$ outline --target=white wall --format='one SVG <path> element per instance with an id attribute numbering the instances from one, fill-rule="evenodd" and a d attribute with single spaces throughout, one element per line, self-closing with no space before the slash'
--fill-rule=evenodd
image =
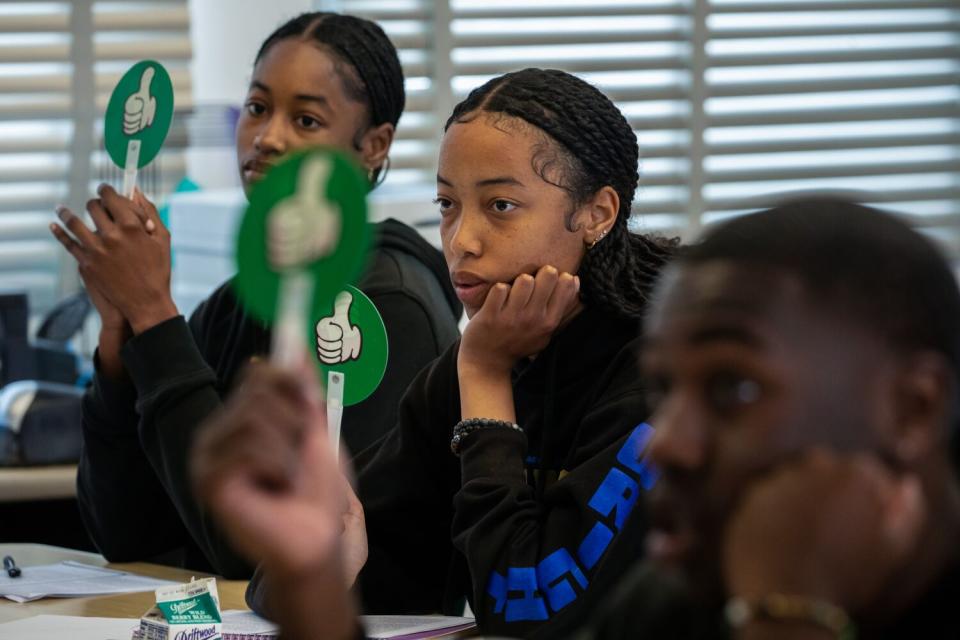
<path id="1" fill-rule="evenodd" d="M 311 0 L 190 0 L 191 42 L 194 54 L 191 69 L 196 117 L 193 125 L 215 130 L 219 121 L 225 120 L 226 107 L 240 105 L 246 93 L 255 55 L 261 43 L 276 27 L 297 14 L 312 10 L 314 5 Z M 239 186 L 231 131 L 224 130 L 220 146 L 202 145 L 193 147 L 187 151 L 187 175 L 207 189 Z"/>
<path id="2" fill-rule="evenodd" d="M 197 104 L 238 103 L 245 94 L 255 53 L 264 39 L 279 25 L 295 15 L 312 10 L 312 0 L 190 0 L 191 38 L 193 49 L 193 63 L 192 67 L 194 98 Z"/>

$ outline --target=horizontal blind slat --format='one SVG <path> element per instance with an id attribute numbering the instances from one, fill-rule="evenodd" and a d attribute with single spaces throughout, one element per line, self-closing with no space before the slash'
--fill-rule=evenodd
<path id="1" fill-rule="evenodd" d="M 524 58 L 521 54 L 515 61 L 466 61 L 455 63 L 454 67 L 457 75 L 497 75 L 528 66 L 546 66 L 565 70 L 572 73 L 626 71 L 651 70 L 685 70 L 689 64 L 683 59 L 675 56 L 653 57 L 588 57 L 547 61 L 540 58 Z"/>
<path id="2" fill-rule="evenodd" d="M 833 78 L 825 78 L 817 80 L 740 82 L 708 83 L 707 90 L 707 97 L 737 97 L 775 95 L 780 94 L 815 93 L 835 91 L 873 90 L 947 86 L 960 84 L 960 72 L 889 76 L 885 77 Z"/>
<path id="3" fill-rule="evenodd" d="M 508 33 L 510 32 L 454 35 L 453 46 L 461 48 L 473 47 L 530 46 L 606 43 L 673 42 L 688 42 L 690 33 L 683 29 L 676 29 L 671 31 L 657 32 L 633 31 L 618 32 L 614 31 L 585 31 L 577 33 L 534 33 L 528 32 Z"/>
<path id="4" fill-rule="evenodd" d="M 953 118 L 960 117 L 960 104 L 949 102 L 944 102 L 926 105 L 888 105 L 844 107 L 818 110 L 786 110 L 774 112 L 745 112 L 707 115 L 707 126 L 751 126 L 783 124 L 829 123 L 880 120 L 935 118 Z"/>
<path id="5" fill-rule="evenodd" d="M 776 2 L 719 2 L 715 0 L 710 3 L 709 11 L 714 14 L 742 13 L 746 14 L 755 13 L 775 13 L 853 11 L 862 11 L 899 9 L 905 6 L 903 0 L 886 0 L 822 1 L 792 0 Z M 955 2 L 951 0 L 909 0 L 909 7 L 915 9 L 951 9 L 956 8 Z"/>
<path id="6" fill-rule="evenodd" d="M 711 183 L 736 182 L 801 180 L 819 178 L 854 177 L 895 175 L 921 173 L 941 173 L 960 172 L 960 159 L 954 160 L 902 163 L 892 162 L 888 164 L 836 165 L 809 167 L 798 166 L 781 169 L 753 169 L 721 171 L 706 171 L 707 181 Z"/>
<path id="7" fill-rule="evenodd" d="M 934 189 L 927 188 L 905 189 L 888 189 L 881 192 L 872 191 L 868 192 L 854 189 L 828 189 L 829 192 L 859 201 L 869 200 L 877 203 L 922 200 L 960 200 L 960 188 L 948 188 Z M 757 209 L 764 208 L 777 201 L 784 199 L 784 194 L 761 194 L 749 197 L 729 198 L 705 198 L 706 210 L 713 211 L 751 209 Z M 803 191 L 791 192 L 796 195 Z"/>
<path id="8" fill-rule="evenodd" d="M 829 139 L 816 138 L 786 141 L 773 139 L 736 143 L 706 143 L 706 155 L 732 155 L 762 153 L 793 152 L 881 148 L 895 146 L 922 146 L 938 144 L 949 145 L 960 145 L 960 130 L 954 133 L 920 134 L 911 134 L 894 136 L 854 137 Z"/>
<path id="9" fill-rule="evenodd" d="M 761 66 L 869 62 L 896 61 L 894 62 L 946 59 L 955 59 L 960 57 L 960 44 L 947 46 L 911 47 L 880 49 L 865 49 L 810 51 L 805 53 L 770 51 L 760 54 L 712 54 L 707 56 L 709 67 Z"/>
<path id="10" fill-rule="evenodd" d="M 855 36 L 860 35 L 893 35 L 946 32 L 960 28 L 960 20 L 951 20 L 947 22 L 938 21 L 925 24 L 908 23 L 904 24 L 856 25 L 833 25 L 828 23 L 812 26 L 782 26 L 767 28 L 713 29 L 709 31 L 712 40 L 736 39 L 810 37 L 845 35 Z"/>
<path id="11" fill-rule="evenodd" d="M 657 5 L 635 6 L 613 5 L 609 6 L 584 4 L 571 6 L 557 5 L 543 3 L 543 7 L 522 5 L 508 7 L 457 9 L 452 12 L 455 19 L 478 18 L 493 19 L 543 18 L 581 16 L 599 17 L 618 16 L 626 17 L 645 16 L 689 16 L 690 10 L 682 3 L 673 3 Z"/>

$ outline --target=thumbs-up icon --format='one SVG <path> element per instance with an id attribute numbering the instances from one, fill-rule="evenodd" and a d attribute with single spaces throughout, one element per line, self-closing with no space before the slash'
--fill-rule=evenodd
<path id="1" fill-rule="evenodd" d="M 352 294 L 347 291 L 342 291 L 336 297 L 334 304 L 334 312 L 332 316 L 323 318 L 316 324 L 318 358 L 325 364 L 333 365 L 357 359 L 361 356 L 362 336 L 358 327 L 350 324 L 349 313 L 353 298 Z"/>
<path id="2" fill-rule="evenodd" d="M 157 102 L 155 97 L 150 95 L 150 86 L 156 70 L 148 65 L 142 74 L 138 91 L 132 94 L 127 98 L 124 108 L 123 131 L 128 136 L 133 135 L 152 125 L 157 108 Z"/>
<path id="3" fill-rule="evenodd" d="M 329 158 L 322 156 L 310 156 L 305 159 L 301 167 L 296 192 L 275 205 L 268 217 L 268 257 L 274 269 L 279 270 L 291 268 L 327 256 L 338 244 L 341 230 L 340 207 L 322 197 L 332 168 Z"/>

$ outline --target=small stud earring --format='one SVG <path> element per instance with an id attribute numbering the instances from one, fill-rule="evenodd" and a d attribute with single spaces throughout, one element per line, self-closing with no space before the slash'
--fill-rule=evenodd
<path id="1" fill-rule="evenodd" d="M 588 250 L 593 248 L 604 238 L 607 233 L 607 231 L 605 228 L 594 240 L 587 245 Z"/>

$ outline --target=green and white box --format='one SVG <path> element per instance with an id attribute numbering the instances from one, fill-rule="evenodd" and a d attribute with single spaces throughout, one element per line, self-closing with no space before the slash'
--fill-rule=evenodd
<path id="1" fill-rule="evenodd" d="M 138 640 L 222 640 L 222 621 L 215 578 L 204 578 L 190 583 L 158 588 L 156 592 L 156 606 L 141 617 Z"/>

